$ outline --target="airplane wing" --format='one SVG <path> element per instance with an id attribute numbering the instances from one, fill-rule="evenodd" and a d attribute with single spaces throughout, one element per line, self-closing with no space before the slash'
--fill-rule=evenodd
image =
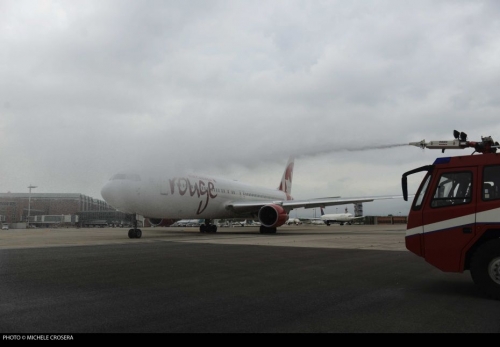
<path id="1" fill-rule="evenodd" d="M 262 201 L 234 201 L 226 205 L 226 208 L 239 213 L 255 211 L 264 205 L 274 204 L 282 206 L 285 210 L 289 211 L 298 208 L 313 208 L 337 205 L 343 205 L 353 203 L 357 203 L 370 202 L 375 200 L 392 199 L 400 199 L 404 197 L 401 195 L 396 195 L 394 196 L 379 196 L 355 198 L 337 198 L 335 197 L 310 199 L 304 200 L 278 200 L 272 201 L 268 200 Z"/>

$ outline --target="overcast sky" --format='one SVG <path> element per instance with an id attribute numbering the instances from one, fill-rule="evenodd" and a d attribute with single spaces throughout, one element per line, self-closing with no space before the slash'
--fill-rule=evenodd
<path id="1" fill-rule="evenodd" d="M 292 191 L 296 199 L 335 196 L 350 197 L 401 194 L 401 175 L 408 170 L 432 163 L 437 156 L 472 154 L 472 149 L 441 151 L 406 146 L 377 148 L 423 140 L 452 140 L 454 129 L 468 133 L 469 140 L 478 141 L 485 135 L 500 141 L 500 1 L 318 1 L 191 1 L 118 1 L 98 0 L 44 1 L 0 0 L 0 192 L 27 193 L 29 184 L 38 186 L 33 193 L 81 193 L 101 200 L 100 189 L 113 174 L 120 170 L 148 167 L 156 171 L 182 165 L 202 173 L 213 174 L 271 188 L 277 187 L 289 155 L 296 155 Z M 401 200 L 364 203 L 364 215 L 408 214 L 409 204 Z M 417 189 L 420 177 L 410 181 L 410 192 Z M 327 212 L 334 213 L 342 208 L 328 207 Z M 313 212 L 300 209 L 298 215 Z"/>

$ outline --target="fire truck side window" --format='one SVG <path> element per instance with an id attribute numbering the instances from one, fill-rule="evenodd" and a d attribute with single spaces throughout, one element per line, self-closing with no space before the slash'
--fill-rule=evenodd
<path id="1" fill-rule="evenodd" d="M 430 181 L 432 176 L 430 175 L 428 175 L 423 185 L 422 184 L 422 188 L 418 194 L 415 200 L 415 202 L 414 209 L 418 209 L 421 207 L 423 200 L 424 196 L 426 195 L 429 184 Z"/>
<path id="2" fill-rule="evenodd" d="M 442 175 L 439 180 L 439 183 L 434 194 L 433 199 L 431 203 L 431 207 L 442 207 L 446 206 L 470 203 L 471 201 L 471 192 L 472 172 L 455 172 L 453 173 L 446 173 Z"/>
<path id="3" fill-rule="evenodd" d="M 483 176 L 483 180 L 482 199 L 486 201 L 500 199 L 499 189 L 500 181 L 499 183 L 500 177 L 500 165 L 494 166 L 488 166 L 484 168 Z"/>

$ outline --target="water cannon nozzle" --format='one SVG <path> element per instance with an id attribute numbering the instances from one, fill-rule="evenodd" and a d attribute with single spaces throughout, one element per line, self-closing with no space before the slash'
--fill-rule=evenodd
<path id="1" fill-rule="evenodd" d="M 417 142 L 410 142 L 409 145 L 419 147 L 423 149 L 427 147 L 426 146 L 425 139 L 424 140 Z"/>

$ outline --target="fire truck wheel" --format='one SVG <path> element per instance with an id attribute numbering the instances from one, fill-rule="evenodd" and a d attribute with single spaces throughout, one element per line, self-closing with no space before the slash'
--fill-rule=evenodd
<path id="1" fill-rule="evenodd" d="M 471 276 L 474 282 L 478 286 L 481 291 L 493 299 L 500 300 L 500 239 L 496 239 L 487 242 L 479 247 L 473 255 L 471 261 L 470 270 Z"/>

